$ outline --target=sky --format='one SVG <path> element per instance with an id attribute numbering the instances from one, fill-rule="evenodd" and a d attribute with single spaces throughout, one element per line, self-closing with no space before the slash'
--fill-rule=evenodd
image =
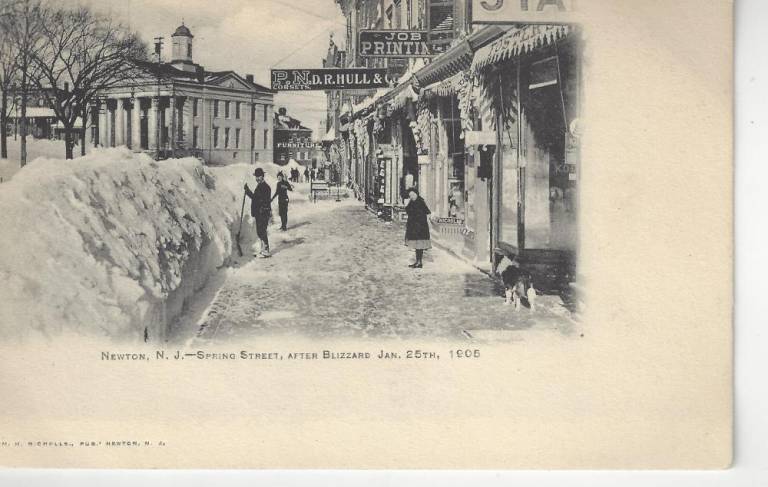
<path id="1" fill-rule="evenodd" d="M 167 61 L 170 56 L 170 35 L 183 21 L 194 36 L 194 61 L 209 70 L 233 70 L 242 75 L 253 74 L 256 82 L 270 86 L 269 68 L 321 67 L 333 32 L 336 44 L 344 45 L 345 20 L 334 0 L 72 0 L 109 12 L 138 32 L 150 46 L 155 36 L 165 36 L 163 56 Z M 316 131 L 320 121 L 325 118 L 325 93 L 319 92 L 281 93 L 275 96 L 275 107 L 287 107 L 289 115 L 302 121 L 304 125 Z"/>

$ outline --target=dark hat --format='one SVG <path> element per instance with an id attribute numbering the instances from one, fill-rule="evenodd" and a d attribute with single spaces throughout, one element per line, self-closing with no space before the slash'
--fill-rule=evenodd
<path id="1" fill-rule="evenodd" d="M 256 168 L 254 171 L 254 176 L 257 177 L 263 177 L 265 173 L 264 172 L 262 168 Z"/>

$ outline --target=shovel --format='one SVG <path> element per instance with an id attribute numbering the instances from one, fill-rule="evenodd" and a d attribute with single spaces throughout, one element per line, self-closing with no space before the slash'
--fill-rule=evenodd
<path id="1" fill-rule="evenodd" d="M 244 256 L 240 243 L 240 239 L 241 235 L 242 225 L 244 210 L 246 199 L 246 195 L 244 192 L 240 215 L 239 228 L 236 237 L 236 246 L 240 257 Z"/>

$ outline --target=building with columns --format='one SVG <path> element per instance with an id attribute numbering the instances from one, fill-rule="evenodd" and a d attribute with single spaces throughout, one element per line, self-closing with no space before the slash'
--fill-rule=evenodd
<path id="1" fill-rule="evenodd" d="M 203 158 L 208 164 L 223 165 L 242 162 L 251 163 L 273 161 L 273 121 L 274 91 L 255 82 L 252 75 L 241 76 L 233 71 L 209 71 L 193 61 L 193 36 L 189 28 L 182 24 L 171 36 L 172 57 L 170 62 L 143 62 L 138 64 L 140 74 L 130 81 L 111 88 L 99 94 L 97 106 L 93 107 L 93 132 L 91 136 L 94 145 L 106 147 L 125 146 L 135 151 L 147 152 L 158 158 L 193 155 Z"/>

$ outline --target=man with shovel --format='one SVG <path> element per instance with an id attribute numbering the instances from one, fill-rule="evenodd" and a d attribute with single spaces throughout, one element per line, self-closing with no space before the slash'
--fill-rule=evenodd
<path id="1" fill-rule="evenodd" d="M 257 182 L 257 186 L 252 192 L 247 183 L 244 185 L 245 194 L 251 198 L 251 214 L 255 220 L 258 238 L 260 239 L 261 251 L 253 255 L 262 258 L 271 257 L 269 248 L 268 235 L 267 230 L 271 215 L 271 189 L 264 179 L 264 171 L 260 168 L 256 168 L 254 172 Z"/>

